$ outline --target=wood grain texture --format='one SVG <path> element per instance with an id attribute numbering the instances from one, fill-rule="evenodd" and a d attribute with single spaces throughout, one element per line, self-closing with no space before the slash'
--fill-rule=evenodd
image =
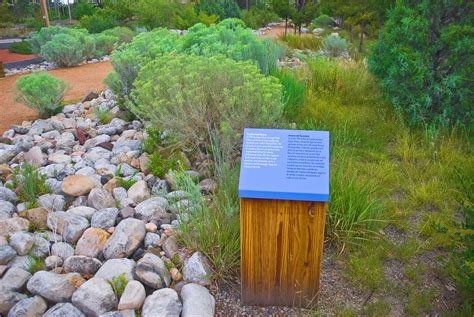
<path id="1" fill-rule="evenodd" d="M 241 238 L 241 267 L 242 303 L 248 305 L 276 305 L 305 306 L 316 301 L 319 290 L 320 268 L 321 264 L 324 234 L 325 217 L 327 204 L 323 202 L 314 202 L 241 198 L 240 202 Z"/>

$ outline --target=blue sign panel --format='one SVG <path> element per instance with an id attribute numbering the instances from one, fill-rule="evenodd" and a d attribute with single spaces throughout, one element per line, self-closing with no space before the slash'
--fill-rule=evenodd
<path id="1" fill-rule="evenodd" d="M 244 198 L 252 198 L 313 201 L 328 201 L 329 195 L 329 131 L 321 131 L 289 130 L 269 129 L 245 129 L 244 133 L 239 186 L 239 197 Z"/>

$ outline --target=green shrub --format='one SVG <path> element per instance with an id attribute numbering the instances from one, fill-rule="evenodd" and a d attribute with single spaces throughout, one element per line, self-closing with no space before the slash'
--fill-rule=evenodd
<path id="1" fill-rule="evenodd" d="M 102 110 L 99 106 L 94 109 L 94 113 L 97 118 L 101 124 L 107 124 L 111 122 L 114 117 L 112 111 L 109 109 Z"/>
<path id="2" fill-rule="evenodd" d="M 18 193 L 18 197 L 19 201 L 27 203 L 27 207 L 32 208 L 36 207 L 37 203 L 37 197 L 50 192 L 50 188 L 45 183 L 46 179 L 46 175 L 40 175 L 35 167 L 25 162 L 21 167 L 22 168 L 17 167 L 14 171 L 13 176 L 14 187 L 16 192 Z"/>
<path id="3" fill-rule="evenodd" d="M 333 22 L 332 18 L 327 15 L 323 14 L 319 16 L 315 18 L 314 18 L 311 24 L 313 28 L 320 27 L 328 27 L 332 26 Z"/>
<path id="4" fill-rule="evenodd" d="M 148 166 L 152 174 L 158 177 L 164 177 L 169 171 L 173 170 L 178 171 L 176 170 L 181 170 L 182 163 L 180 158 L 177 154 L 172 151 L 169 153 L 164 153 L 164 151 L 155 150 L 149 157 L 150 161 Z"/>
<path id="5" fill-rule="evenodd" d="M 84 51 L 84 47 L 80 40 L 74 37 L 64 34 L 59 34 L 54 36 L 52 40 L 48 42 L 41 47 L 40 55 L 44 57 L 47 61 L 55 63 L 62 67 L 64 66 L 68 67 L 77 65 L 81 63 L 84 59 L 83 53 Z"/>
<path id="6" fill-rule="evenodd" d="M 88 16 L 93 15 L 96 9 L 96 6 L 92 3 L 89 2 L 85 0 L 81 0 L 78 2 L 73 4 L 71 10 L 71 12 L 73 19 L 78 20 L 82 18 L 84 16 Z"/>
<path id="7" fill-rule="evenodd" d="M 321 48 L 321 38 L 310 35 L 298 35 L 288 34 L 286 36 L 282 35 L 278 38 L 287 44 L 290 48 L 302 50 L 307 50 L 316 51 Z"/>
<path id="8" fill-rule="evenodd" d="M 411 124 L 424 123 L 438 123 L 444 125 L 452 125 L 460 123 L 471 127 L 474 119 L 472 74 L 474 67 L 472 55 L 474 51 L 474 27 L 472 23 L 472 8 L 468 2 L 444 1 L 425 2 L 413 5 L 399 1 L 390 13 L 382 33 L 381 40 L 370 56 L 368 62 L 369 68 L 382 82 L 382 86 L 392 102 L 407 118 Z"/>
<path id="9" fill-rule="evenodd" d="M 341 55 L 343 53 L 347 51 L 347 44 L 346 40 L 338 36 L 334 35 L 329 35 L 323 40 L 322 45 L 323 51 L 328 55 L 332 57 L 337 57 Z"/>
<path id="10" fill-rule="evenodd" d="M 9 51 L 13 53 L 22 54 L 32 54 L 32 51 L 29 43 L 27 42 L 29 41 L 20 41 L 22 42 L 17 42 L 12 44 L 9 48 Z"/>
<path id="11" fill-rule="evenodd" d="M 30 75 L 20 77 L 16 82 L 16 87 L 18 94 L 17 99 L 25 104 L 29 107 L 36 110 L 41 118 L 46 118 L 58 113 L 61 109 L 60 102 L 64 94 L 66 86 L 64 81 L 51 76 L 45 73 L 35 73 Z"/>
<path id="12" fill-rule="evenodd" d="M 118 26 L 104 31 L 101 33 L 108 36 L 112 36 L 117 38 L 117 44 L 120 44 L 127 43 L 131 42 L 134 36 L 134 32 L 130 29 L 131 28 Z"/>
<path id="13" fill-rule="evenodd" d="M 176 0 L 142 0 L 138 2 L 137 7 L 136 14 L 139 24 L 151 29 L 161 27 L 181 29 L 186 29 L 198 22 L 197 15 L 192 4 L 183 4 Z"/>
<path id="14" fill-rule="evenodd" d="M 45 265 L 42 259 L 32 256 L 28 256 L 26 266 L 26 271 L 27 271 L 31 274 L 33 274 L 39 271 L 41 271 L 45 269 Z"/>
<path id="15" fill-rule="evenodd" d="M 97 51 L 99 51 L 101 56 L 102 55 L 107 55 L 111 54 L 114 49 L 115 45 L 118 41 L 117 37 L 111 35 L 107 35 L 103 33 L 100 33 L 95 36 L 95 42 Z"/>
<path id="16" fill-rule="evenodd" d="M 119 299 L 122 295 L 128 282 L 127 278 L 125 277 L 125 273 L 122 273 L 122 274 L 115 276 L 112 277 L 112 279 L 107 281 L 111 286 L 117 298 Z"/>
<path id="17" fill-rule="evenodd" d="M 274 12 L 267 9 L 262 9 L 255 7 L 253 7 L 248 10 L 244 10 L 242 13 L 242 19 L 247 27 L 249 27 L 253 29 L 257 29 L 265 26 L 272 22 L 280 21 L 280 19 Z"/>
<path id="18" fill-rule="evenodd" d="M 99 33 L 106 30 L 114 27 L 118 24 L 114 15 L 113 11 L 109 9 L 96 9 L 92 15 L 87 15 L 83 16 L 80 20 L 80 27 L 87 29 L 91 33 Z"/>
<path id="19" fill-rule="evenodd" d="M 29 42 L 32 50 L 35 54 L 39 54 L 42 46 L 48 42 L 52 40 L 53 36 L 60 34 L 71 34 L 74 30 L 68 28 L 56 26 L 52 26 L 47 28 L 41 28 L 39 31 L 30 33 L 28 37 L 29 37 Z"/>
<path id="20" fill-rule="evenodd" d="M 231 18 L 241 18 L 241 11 L 236 2 L 232 0 L 201 0 L 195 7 L 196 12 L 204 12 L 208 15 L 214 15 L 218 16 L 220 20 Z"/>
<path id="21" fill-rule="evenodd" d="M 199 148 L 205 151 L 211 149 L 211 132 L 215 134 L 221 151 L 226 154 L 230 154 L 239 148 L 241 141 L 241 135 L 244 127 L 272 127 L 278 124 L 283 108 L 281 101 L 281 87 L 275 78 L 263 76 L 254 65 L 248 62 L 237 62 L 221 57 L 206 57 L 169 54 L 151 62 L 143 68 L 134 84 L 132 95 L 137 105 L 129 104 L 130 110 L 149 124 L 160 127 L 170 133 L 184 148 Z"/>
<path id="22" fill-rule="evenodd" d="M 294 120 L 301 111 L 304 104 L 305 88 L 305 83 L 302 79 L 297 79 L 295 75 L 288 70 L 276 69 L 270 73 L 271 75 L 279 79 L 282 86 L 283 100 L 285 106 L 284 111 L 285 116 L 289 119 Z"/>

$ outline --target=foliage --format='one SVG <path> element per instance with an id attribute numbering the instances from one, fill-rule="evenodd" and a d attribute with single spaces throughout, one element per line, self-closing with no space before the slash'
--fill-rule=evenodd
<path id="1" fill-rule="evenodd" d="M 256 7 L 252 7 L 248 10 L 244 10 L 242 13 L 242 19 L 247 27 L 249 27 L 253 29 L 257 29 L 265 26 L 272 22 L 275 22 L 279 20 L 279 17 L 273 11 L 266 9 L 261 9 Z"/>
<path id="2" fill-rule="evenodd" d="M 25 104 L 29 107 L 36 110 L 41 118 L 47 118 L 59 112 L 61 108 L 60 103 L 67 85 L 61 80 L 44 73 L 35 73 L 30 75 L 20 77 L 16 82 L 16 88 L 18 93 L 17 99 Z"/>
<path id="3" fill-rule="evenodd" d="M 129 104 L 130 109 L 139 117 L 149 124 L 160 127 L 169 132 L 184 148 L 209 150 L 211 145 L 211 133 L 215 133 L 222 152 L 228 155 L 240 147 L 242 131 L 244 127 L 270 127 L 278 124 L 282 110 L 281 97 L 281 87 L 273 77 L 264 77 L 255 66 L 248 62 L 237 62 L 221 57 L 202 57 L 170 54 L 149 63 L 141 70 L 131 94 L 137 105 Z"/>
<path id="4" fill-rule="evenodd" d="M 125 276 L 125 273 L 122 273 L 122 274 L 115 276 L 112 277 L 112 279 L 107 281 L 111 286 L 117 298 L 119 299 L 122 295 L 128 283 L 128 281 Z"/>
<path id="5" fill-rule="evenodd" d="M 134 33 L 130 28 L 118 26 L 111 29 L 104 30 L 101 34 L 114 37 L 118 40 L 116 40 L 117 44 L 120 44 L 127 43 L 131 42 L 134 36 Z"/>
<path id="6" fill-rule="evenodd" d="M 232 0 L 201 0 L 195 7 L 196 12 L 203 12 L 209 15 L 213 15 L 218 16 L 220 20 L 231 18 L 241 18 L 241 11 L 236 2 Z"/>
<path id="7" fill-rule="evenodd" d="M 104 55 L 108 55 L 111 54 L 114 49 L 116 42 L 117 44 L 118 38 L 115 37 L 111 35 L 107 35 L 103 33 L 100 33 L 95 36 L 95 41 L 96 49 L 99 53 L 100 56 Z"/>
<path id="8" fill-rule="evenodd" d="M 136 10 L 136 15 L 140 24 L 150 29 L 161 27 L 183 29 L 187 29 L 199 21 L 196 13 L 192 4 L 183 4 L 176 0 L 142 0 L 138 2 Z"/>
<path id="9" fill-rule="evenodd" d="M 110 123 L 114 116 L 113 115 L 111 110 L 109 109 L 101 109 L 100 107 L 96 107 L 95 109 L 94 107 L 94 113 L 97 118 L 101 124 L 106 124 Z"/>
<path id="10" fill-rule="evenodd" d="M 32 51 L 28 42 L 23 40 L 24 41 L 14 43 L 9 47 L 9 51 L 13 53 L 22 54 L 32 54 Z"/>
<path id="11" fill-rule="evenodd" d="M 31 274 L 33 274 L 37 272 L 45 269 L 45 265 L 42 259 L 32 256 L 28 256 L 26 266 L 26 271 L 27 271 Z"/>
<path id="12" fill-rule="evenodd" d="M 79 20 L 84 16 L 89 16 L 93 15 L 96 9 L 96 6 L 92 3 L 89 2 L 85 0 L 81 0 L 72 5 L 71 12 L 73 19 L 78 20 Z"/>
<path id="13" fill-rule="evenodd" d="M 310 35 L 299 35 L 287 34 L 286 37 L 283 33 L 279 38 L 279 39 L 287 44 L 290 48 L 294 49 L 305 50 L 317 51 L 321 46 L 321 38 Z"/>
<path id="14" fill-rule="evenodd" d="M 108 29 L 110 29 L 118 25 L 117 21 L 112 10 L 108 9 L 96 9 L 92 15 L 87 15 L 83 16 L 80 20 L 80 27 L 87 29 L 91 33 L 99 33 Z"/>
<path id="15" fill-rule="evenodd" d="M 45 183 L 46 179 L 46 175 L 40 175 L 35 167 L 25 162 L 21 167 L 17 167 L 14 171 L 13 176 L 13 181 L 15 190 L 18 194 L 18 198 L 21 202 L 25 202 L 32 208 L 36 206 L 37 202 L 37 197 L 50 192 L 50 188 Z"/>
<path id="16" fill-rule="evenodd" d="M 271 75 L 279 79 L 282 86 L 282 90 L 284 106 L 284 111 L 285 117 L 291 120 L 297 117 L 300 112 L 304 104 L 305 86 L 306 85 L 304 81 L 296 77 L 294 73 L 289 70 L 281 69 L 276 69 L 270 73 Z"/>
<path id="17" fill-rule="evenodd" d="M 407 118 L 411 124 L 432 122 L 444 125 L 464 124 L 468 126 L 473 120 L 472 70 L 474 69 L 474 61 L 472 57 L 474 50 L 474 30 L 468 2 L 444 1 L 439 2 L 427 0 L 412 4 L 407 1 L 398 1 L 394 8 L 390 13 L 382 34 L 382 38 L 369 59 L 369 68 L 382 82 L 382 86 L 392 102 Z"/>
<path id="18" fill-rule="evenodd" d="M 63 67 L 75 66 L 82 62 L 84 59 L 83 55 L 84 47 L 80 40 L 74 37 L 64 34 L 56 35 L 48 42 L 41 47 L 40 55 L 44 57 L 48 62 L 54 62 L 60 66 Z"/>
<path id="19" fill-rule="evenodd" d="M 101 1 L 106 8 L 113 11 L 113 13 L 117 20 L 121 21 L 125 21 L 133 18 L 133 17 L 136 12 L 136 7 L 137 1 L 131 0 L 105 0 Z"/>
<path id="20" fill-rule="evenodd" d="M 327 15 L 323 14 L 322 14 L 312 20 L 311 24 L 313 28 L 320 27 L 330 27 L 334 23 L 332 18 Z"/>
<path id="21" fill-rule="evenodd" d="M 346 40 L 338 36 L 334 35 L 329 35 L 323 40 L 322 44 L 322 48 L 325 53 L 329 56 L 334 57 L 338 57 L 342 54 L 347 51 L 347 44 Z"/>
<path id="22" fill-rule="evenodd" d="M 8 3 L 6 2 L 2 2 L 0 5 L 0 19 L 1 23 L 15 22 L 14 21 L 14 17 L 12 13 L 10 11 L 8 7 Z"/>
<path id="23" fill-rule="evenodd" d="M 292 21 L 296 28 L 298 28 L 299 34 L 301 34 L 301 28 L 303 24 L 309 24 L 316 15 L 318 11 L 317 5 L 311 2 L 305 2 L 303 6 L 299 8 L 297 4 L 297 9 L 292 11 Z"/>
<path id="24" fill-rule="evenodd" d="M 48 28 L 41 28 L 39 31 L 30 33 L 28 37 L 29 42 L 32 50 L 35 54 L 39 54 L 42 46 L 48 42 L 52 40 L 53 36 L 60 34 L 70 34 L 75 31 L 68 28 L 57 26 L 52 26 Z"/>
<path id="25" fill-rule="evenodd" d="M 271 0 L 271 6 L 273 11 L 281 18 L 285 20 L 285 35 L 287 35 L 287 33 L 288 19 L 292 16 L 295 9 L 294 8 L 287 0 Z"/>
<path id="26" fill-rule="evenodd" d="M 172 151 L 170 153 L 166 153 L 162 151 L 156 150 L 149 157 L 150 161 L 148 166 L 152 174 L 158 177 L 164 177 L 169 171 L 174 170 L 180 170 L 182 164 L 180 158 L 177 154 Z"/>

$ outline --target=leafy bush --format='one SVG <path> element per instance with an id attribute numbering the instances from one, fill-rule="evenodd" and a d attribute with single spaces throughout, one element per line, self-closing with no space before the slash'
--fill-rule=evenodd
<path id="1" fill-rule="evenodd" d="M 27 204 L 27 208 L 32 208 L 37 207 L 37 197 L 50 192 L 50 188 L 45 183 L 46 179 L 46 175 L 40 175 L 35 167 L 25 162 L 21 167 L 22 168 L 17 167 L 14 171 L 13 176 L 13 182 L 15 190 L 18 194 L 18 198 L 21 202 L 25 202 Z"/>
<path id="2" fill-rule="evenodd" d="M 280 21 L 280 19 L 274 12 L 267 9 L 262 9 L 255 7 L 253 7 L 248 10 L 244 10 L 242 13 L 242 19 L 247 27 L 249 27 L 253 29 L 257 29 L 263 27 L 272 22 Z"/>
<path id="3" fill-rule="evenodd" d="M 332 57 L 337 57 L 341 56 L 341 54 L 347 51 L 347 44 L 346 40 L 338 36 L 334 35 L 329 35 L 324 39 L 322 44 L 323 50 L 326 54 Z"/>
<path id="4" fill-rule="evenodd" d="M 472 73 L 474 66 L 472 55 L 474 51 L 474 28 L 470 14 L 471 8 L 467 2 L 439 1 L 410 5 L 403 2 L 398 2 L 390 13 L 384 27 L 380 43 L 376 46 L 368 61 L 369 68 L 376 76 L 382 80 L 382 86 L 394 105 L 407 117 L 411 124 L 432 122 L 447 125 L 459 123 L 471 126 L 474 119 Z"/>
<path id="5" fill-rule="evenodd" d="M 271 75 L 279 79 L 282 86 L 283 97 L 283 101 L 285 106 L 284 111 L 285 116 L 289 119 L 295 119 L 300 112 L 303 105 L 304 105 L 305 85 L 306 85 L 304 81 L 300 79 L 297 79 L 295 75 L 288 70 L 276 69 L 270 73 Z"/>
<path id="6" fill-rule="evenodd" d="M 24 103 L 29 107 L 38 111 L 39 116 L 42 118 L 46 118 L 59 112 L 61 108 L 60 103 L 65 91 L 66 85 L 64 81 L 51 76 L 45 73 L 36 73 L 21 77 L 16 82 L 16 88 L 18 92 L 18 100 Z"/>
<path id="7" fill-rule="evenodd" d="M 17 42 L 12 44 L 9 48 L 9 51 L 13 53 L 22 54 L 32 54 L 32 51 L 29 43 L 27 42 L 29 41 L 20 41 L 22 42 Z"/>
<path id="8" fill-rule="evenodd" d="M 196 12 L 204 12 L 208 15 L 214 15 L 218 16 L 220 20 L 231 18 L 241 18 L 241 11 L 236 2 L 232 0 L 202 0 L 197 4 L 195 8 Z"/>
<path id="9" fill-rule="evenodd" d="M 221 57 L 204 57 L 169 54 L 151 62 L 143 68 L 134 84 L 132 95 L 137 105 L 129 103 L 130 109 L 139 117 L 153 126 L 158 126 L 167 131 L 181 144 L 186 148 L 199 148 L 205 151 L 209 150 L 211 145 L 211 131 L 214 135 L 222 153 L 229 155 L 240 147 L 242 131 L 244 127 L 270 127 L 278 124 L 283 109 L 281 102 L 281 87 L 273 77 L 264 77 L 255 66 L 248 62 L 237 62 Z"/>
<path id="10" fill-rule="evenodd" d="M 39 31 L 30 33 L 29 36 L 29 42 L 32 50 L 35 54 L 39 54 L 42 46 L 48 42 L 52 40 L 53 36 L 60 34 L 70 34 L 75 31 L 68 28 L 56 26 L 52 26 L 47 28 L 41 28 Z"/>
<path id="11" fill-rule="evenodd" d="M 96 7 L 94 4 L 84 0 L 80 0 L 79 2 L 73 4 L 71 10 L 71 12 L 73 19 L 78 20 L 82 18 L 84 16 L 89 16 L 93 15 L 96 9 Z"/>
<path id="12" fill-rule="evenodd" d="M 321 47 L 321 38 L 310 35 L 298 35 L 288 34 L 286 35 L 280 35 L 279 39 L 287 44 L 290 48 L 294 49 L 305 50 L 318 51 Z"/>
<path id="13" fill-rule="evenodd" d="M 114 48 L 116 43 L 118 42 L 118 38 L 114 36 L 110 35 L 107 35 L 103 33 L 100 33 L 95 36 L 95 40 L 96 48 L 100 53 L 100 55 L 107 55 L 111 54 Z"/>
<path id="14" fill-rule="evenodd" d="M 176 0 L 142 0 L 137 3 L 136 15 L 138 19 L 138 23 L 150 29 L 161 27 L 182 29 L 186 29 L 198 22 L 197 15 L 192 4 L 183 4 Z"/>
<path id="15" fill-rule="evenodd" d="M 311 24 L 313 28 L 320 27 L 328 27 L 332 26 L 333 22 L 332 18 L 327 15 L 323 14 L 319 16 L 315 18 L 314 18 Z"/>
<path id="16" fill-rule="evenodd" d="M 102 34 L 109 36 L 113 36 L 113 37 L 117 38 L 117 44 L 120 44 L 127 43 L 131 42 L 134 36 L 134 32 L 130 29 L 126 27 L 124 27 L 118 26 L 111 29 L 106 30 L 101 33 Z"/>
<path id="17" fill-rule="evenodd" d="M 97 9 L 92 15 L 88 15 L 84 16 L 80 19 L 80 27 L 87 29 L 91 33 L 99 33 L 108 29 L 110 29 L 118 25 L 117 21 L 112 10 L 108 9 Z"/>
<path id="18" fill-rule="evenodd" d="M 40 55 L 44 57 L 47 61 L 55 63 L 62 67 L 75 66 L 82 62 L 84 59 L 83 55 L 84 47 L 80 40 L 74 37 L 64 34 L 59 34 L 54 36 L 52 40 L 48 42 L 41 47 Z"/>

